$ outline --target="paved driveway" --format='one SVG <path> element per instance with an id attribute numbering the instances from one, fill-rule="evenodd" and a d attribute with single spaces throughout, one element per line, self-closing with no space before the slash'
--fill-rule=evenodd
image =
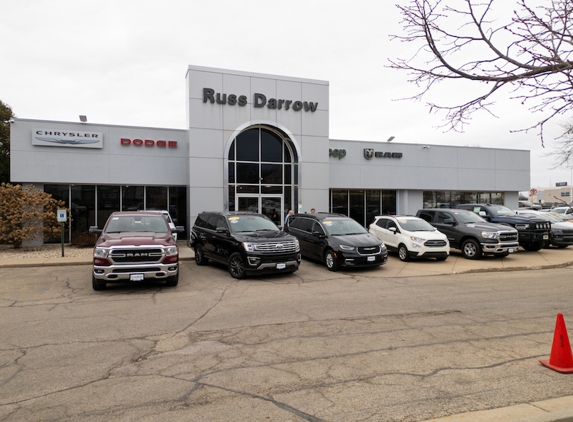
<path id="1" fill-rule="evenodd" d="M 193 262 L 184 262 L 179 287 L 169 289 L 158 285 L 114 286 L 100 293 L 91 290 L 90 266 L 0 269 L 0 421 L 86 420 L 91 421 L 223 420 L 240 421 L 417 421 L 475 410 L 495 408 L 573 394 L 571 378 L 542 367 L 537 361 L 549 357 L 557 311 L 573 324 L 571 268 L 422 277 L 386 277 L 384 268 L 334 273 L 307 261 L 296 274 L 240 281 L 230 278 L 225 268 L 213 265 L 199 267 Z"/>

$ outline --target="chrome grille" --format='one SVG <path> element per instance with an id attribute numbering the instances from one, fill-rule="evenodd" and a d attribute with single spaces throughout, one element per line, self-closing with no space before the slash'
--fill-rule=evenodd
<path id="1" fill-rule="evenodd" d="M 358 253 L 364 255 L 370 255 L 380 253 L 380 246 L 376 245 L 372 245 L 374 246 L 362 247 L 358 247 Z"/>
<path id="2" fill-rule="evenodd" d="M 109 257 L 113 262 L 118 263 L 144 263 L 146 262 L 151 263 L 160 262 L 163 256 L 162 249 L 157 248 L 149 249 L 145 249 L 115 249 L 111 251 Z"/>
<path id="3" fill-rule="evenodd" d="M 289 253 L 298 251 L 297 243 L 293 241 L 286 241 L 282 242 L 270 242 L 260 243 L 256 244 L 256 250 L 264 254 L 269 253 L 277 254 L 275 253 Z"/>
<path id="4" fill-rule="evenodd" d="M 427 240 L 424 244 L 425 246 L 430 247 L 443 247 L 447 244 L 445 240 Z"/>
<path id="5" fill-rule="evenodd" d="M 503 233 L 504 232 L 500 233 L 500 241 L 517 241 L 518 239 L 518 233 L 516 232 L 507 232 Z"/>

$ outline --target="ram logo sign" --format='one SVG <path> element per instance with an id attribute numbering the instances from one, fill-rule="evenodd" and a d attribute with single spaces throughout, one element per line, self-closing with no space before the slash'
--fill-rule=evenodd
<path id="1" fill-rule="evenodd" d="M 364 157 L 368 160 L 369 160 L 375 157 L 378 158 L 392 158 L 396 159 L 398 158 L 402 158 L 403 154 L 400 152 L 386 152 L 376 151 L 375 152 L 373 148 L 365 148 L 364 151 Z"/>

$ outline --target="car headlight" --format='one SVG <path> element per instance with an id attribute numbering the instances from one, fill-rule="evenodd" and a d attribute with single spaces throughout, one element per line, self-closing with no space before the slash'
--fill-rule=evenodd
<path id="1" fill-rule="evenodd" d="M 166 256 L 171 256 L 176 255 L 178 254 L 178 250 L 176 246 L 171 246 L 165 249 Z"/>
<path id="2" fill-rule="evenodd" d="M 483 238 L 492 239 L 498 239 L 500 235 L 499 232 L 494 232 L 482 231 L 481 235 L 482 235 Z"/>
<path id="3" fill-rule="evenodd" d="M 97 258 L 107 258 L 109 254 L 109 249 L 96 247 L 94 251 L 94 257 Z"/>
<path id="4" fill-rule="evenodd" d="M 563 230 L 559 229 L 555 229 L 551 231 L 554 233 L 552 234 L 557 235 L 563 235 Z"/>
<path id="5" fill-rule="evenodd" d="M 354 250 L 355 248 L 356 247 L 345 245 L 340 245 L 339 247 L 341 250 L 350 251 Z"/>
<path id="6" fill-rule="evenodd" d="M 528 230 L 529 228 L 529 224 L 516 224 L 515 228 L 518 230 Z"/>
<path id="7" fill-rule="evenodd" d="M 245 250 L 249 252 L 253 252 L 256 251 L 256 244 L 248 242 L 243 242 L 242 245 Z"/>
<path id="8" fill-rule="evenodd" d="M 422 245 L 425 241 L 425 239 L 414 236 L 410 236 L 410 240 L 416 243 L 422 243 Z"/>
<path id="9" fill-rule="evenodd" d="M 296 251 L 299 251 L 300 247 L 300 245 L 298 239 L 299 238 L 294 238 L 294 242 Z"/>

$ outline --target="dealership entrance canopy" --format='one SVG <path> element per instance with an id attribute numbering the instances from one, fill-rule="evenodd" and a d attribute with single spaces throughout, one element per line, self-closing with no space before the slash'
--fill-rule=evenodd
<path id="1" fill-rule="evenodd" d="M 11 126 L 11 179 L 13 183 L 32 184 L 65 201 L 71 212 L 70 236 L 87 231 L 90 225 L 102 226 L 111 212 L 118 210 L 168 209 L 179 225 L 190 226 L 200 212 L 206 210 L 246 210 L 265 213 L 280 226 L 290 208 L 296 213 L 310 212 L 310 208 L 347 214 L 366 227 L 377 214 L 415 214 L 421 207 L 449 207 L 468 202 L 502 203 L 517 208 L 519 191 L 529 190 L 530 176 L 530 151 L 522 150 L 446 146 L 378 141 L 334 140 L 329 137 L 329 83 L 325 81 L 194 66 L 188 66 L 187 77 L 187 129 L 173 129 L 25 119 L 16 119 Z"/>

